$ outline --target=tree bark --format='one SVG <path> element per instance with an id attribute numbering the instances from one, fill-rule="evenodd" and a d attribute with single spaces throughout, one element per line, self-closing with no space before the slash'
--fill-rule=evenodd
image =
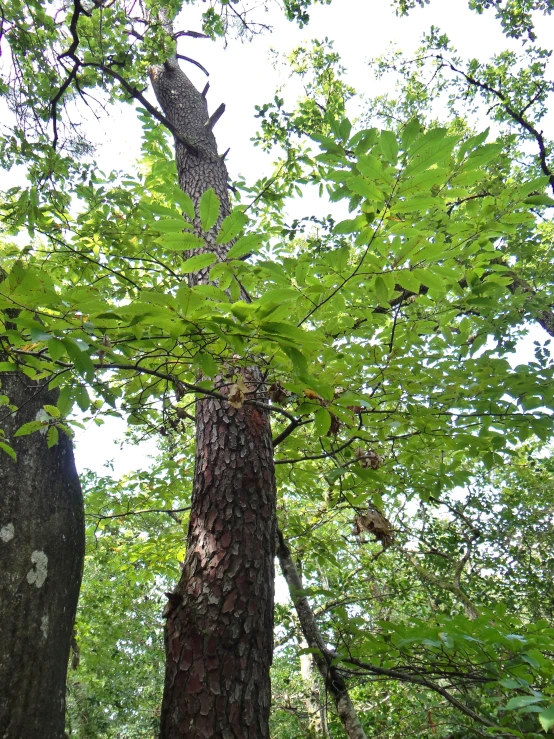
<path id="1" fill-rule="evenodd" d="M 12 414 L 5 405 L 0 408 L 0 427 L 17 454 L 17 461 L 0 451 L 0 735 L 4 739 L 60 739 L 64 736 L 66 673 L 84 558 L 84 516 L 81 490 L 75 466 L 71 441 L 61 432 L 58 444 L 49 449 L 44 435 L 39 432 L 26 436 L 13 438 L 14 432 L 23 424 L 36 419 L 44 404 L 56 405 L 58 392 L 41 388 L 22 373 L 3 374 L 1 390 L 19 410 Z"/>
<path id="2" fill-rule="evenodd" d="M 306 688 L 307 694 L 304 701 L 308 715 L 309 729 L 309 735 L 312 737 L 323 737 L 328 739 L 329 735 L 327 724 L 327 712 L 326 697 L 321 695 L 316 674 L 314 669 L 315 665 L 315 660 L 312 653 L 305 653 L 300 655 L 300 672 Z M 303 635 L 298 645 L 303 649 L 309 649 L 308 645 Z"/>
<path id="3" fill-rule="evenodd" d="M 166 672 L 161 717 L 160 739 L 217 739 L 269 738 L 269 714 L 271 698 L 270 673 L 273 645 L 273 612 L 276 496 L 271 429 L 267 411 L 251 406 L 233 407 L 226 401 L 208 398 L 196 402 L 196 460 L 186 557 L 181 578 L 166 607 Z M 179 184 L 196 206 L 195 232 L 207 241 L 205 251 L 214 251 L 221 261 L 231 246 L 214 244 L 222 220 L 230 212 L 226 166 L 218 153 L 204 96 L 195 89 L 174 59 L 150 71 L 155 93 L 167 119 L 180 134 L 175 140 Z M 203 192 L 212 187 L 222 203 L 219 220 L 207 235 L 202 231 L 197 206 Z M 257 399 L 266 399 L 260 371 L 253 367 L 236 371 Z M 215 378 L 215 388 L 227 395 L 230 377 Z M 208 271 L 193 274 L 190 285 L 208 282 Z"/>
<path id="4" fill-rule="evenodd" d="M 349 695 L 344 679 L 333 663 L 335 656 L 327 647 L 324 641 L 307 598 L 303 593 L 302 581 L 282 533 L 278 530 L 278 539 L 277 554 L 283 575 L 287 583 L 289 590 L 304 636 L 309 648 L 313 650 L 314 659 L 328 692 L 333 696 L 338 714 L 348 739 L 367 739 L 366 735 Z"/>

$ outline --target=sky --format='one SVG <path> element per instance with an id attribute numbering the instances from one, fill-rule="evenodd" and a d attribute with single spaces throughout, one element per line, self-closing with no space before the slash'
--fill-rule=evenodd
<path id="1" fill-rule="evenodd" d="M 477 57 L 484 60 L 503 49 L 520 47 L 504 37 L 492 10 L 480 17 L 468 9 L 466 0 L 433 0 L 423 9 L 416 9 L 406 18 L 397 18 L 386 0 L 335 0 L 329 5 L 317 5 L 310 9 L 311 23 L 303 29 L 286 21 L 278 10 L 262 14 L 261 19 L 273 27 L 273 32 L 260 35 L 249 42 L 230 40 L 227 46 L 220 40 L 180 38 L 178 51 L 199 61 L 210 72 L 208 100 L 211 112 L 224 102 L 227 110 L 215 127 L 220 152 L 230 147 L 227 163 L 232 178 L 242 174 L 249 182 L 272 172 L 272 157 L 252 146 L 251 139 L 259 126 L 254 107 L 272 100 L 277 88 L 287 82 L 283 64 L 275 68 L 273 51 L 285 56 L 299 45 L 314 39 L 331 39 L 346 69 L 346 80 L 361 95 L 370 96 L 384 92 L 389 81 L 375 81 L 368 60 L 385 53 L 393 43 L 407 54 L 412 53 L 433 24 L 447 34 L 463 58 Z M 155 443 L 151 441 L 138 446 L 127 445 L 121 450 L 117 440 L 124 436 L 125 424 L 111 419 L 101 427 L 91 423 L 76 435 L 76 458 L 79 469 L 89 468 L 100 474 L 112 473 L 104 466 L 111 460 L 116 477 L 149 465 L 148 455 L 155 453 Z M 140 126 L 131 107 L 124 105 L 90 126 L 91 136 L 97 140 L 97 162 L 106 171 L 113 168 L 124 170 L 131 168 L 140 152 Z M 549 338 L 539 327 L 533 327 L 527 337 L 521 341 L 512 360 L 514 366 L 532 359 L 533 341 Z M 200 13 L 204 6 L 201 2 L 198 6 L 187 6 L 175 25 L 175 30 L 201 30 Z M 554 17 L 540 18 L 538 42 L 548 47 L 554 37 Z M 295 202 L 296 215 L 312 214 L 322 207 L 312 195 Z M 206 76 L 194 66 L 183 62 L 184 71 L 199 88 L 205 86 Z M 297 84 L 288 93 L 293 96 L 303 91 Z M 354 101 L 351 116 L 355 117 L 359 103 Z M 544 123 L 553 130 L 554 124 L 552 117 Z M 156 103 L 151 91 L 148 97 Z"/>

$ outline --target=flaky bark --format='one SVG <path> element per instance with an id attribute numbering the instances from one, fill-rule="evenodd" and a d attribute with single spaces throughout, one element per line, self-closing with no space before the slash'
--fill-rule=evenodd
<path id="1" fill-rule="evenodd" d="M 17 454 L 17 461 L 0 451 L 0 736 L 4 739 L 61 739 L 64 735 L 65 692 L 66 672 L 84 557 L 84 523 L 81 490 L 75 467 L 71 441 L 61 432 L 58 444 L 48 450 L 45 436 L 39 433 L 13 438 L 13 433 L 23 424 L 34 420 L 44 404 L 56 405 L 57 391 L 42 390 L 21 373 L 2 374 L 2 391 L 19 410 L 11 414 L 5 405 L 0 410 L 0 426 Z"/>
<path id="2" fill-rule="evenodd" d="M 267 411 L 250 406 L 232 407 L 228 402 L 208 397 L 196 403 L 196 455 L 192 506 L 183 574 L 166 608 L 166 673 L 161 718 L 161 739 L 268 738 L 271 691 L 269 673 L 272 659 L 275 532 L 275 481 L 270 423 Z M 180 186 L 196 205 L 206 189 L 213 188 L 221 202 L 220 220 L 208 234 L 204 234 L 198 216 L 194 222 L 195 232 L 206 240 L 206 249 L 224 259 L 229 246 L 215 246 L 215 238 L 221 221 L 229 212 L 226 166 L 218 154 L 204 97 L 195 89 L 174 59 L 151 71 L 154 90 L 166 117 L 180 134 L 176 138 L 176 159 Z M 248 390 L 263 399 L 265 393 L 258 368 L 240 369 Z M 219 377 L 215 382 L 216 388 L 226 395 L 230 377 Z M 192 285 L 208 280 L 206 272 L 193 275 Z"/>
<path id="3" fill-rule="evenodd" d="M 334 664 L 334 655 L 327 647 L 320 632 L 312 609 L 307 598 L 303 593 L 302 581 L 284 538 L 279 530 L 278 539 L 277 554 L 283 575 L 287 583 L 292 600 L 308 647 L 313 650 L 314 661 L 323 679 L 327 691 L 334 699 L 337 711 L 348 739 L 367 739 L 366 735 L 349 695 L 344 679 Z"/>

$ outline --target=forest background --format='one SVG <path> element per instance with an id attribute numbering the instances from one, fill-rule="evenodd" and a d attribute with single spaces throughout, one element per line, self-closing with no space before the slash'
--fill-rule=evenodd
<path id="1" fill-rule="evenodd" d="M 232 266 L 275 324 L 259 324 L 249 354 L 278 352 L 271 401 L 294 415 L 296 425 L 277 454 L 278 515 L 322 638 L 320 653 L 336 665 L 364 733 L 348 733 L 298 615 L 298 590 L 288 599 L 281 579 L 276 618 L 271 736 L 439 736 L 541 736 L 554 726 L 552 687 L 553 464 L 549 449 L 552 401 L 551 318 L 552 262 L 550 132 L 550 39 L 554 37 L 549 3 L 461 3 L 432 3 L 399 19 L 385 1 L 362 11 L 354 1 L 310 8 L 311 23 L 297 31 L 274 8 L 260 17 L 276 28 L 273 36 L 238 19 L 216 39 L 187 39 L 181 50 L 211 71 L 209 99 L 228 106 L 216 129 L 240 202 L 250 205 L 251 232 L 267 233 L 270 241 L 247 242 L 245 267 Z M 84 349 L 76 354 L 63 346 L 48 358 L 63 361 L 65 350 L 81 378 L 30 432 L 65 433 L 64 415 L 74 425 L 87 517 L 87 556 L 68 681 L 68 735 L 80 737 L 152 737 L 158 732 L 164 660 L 161 612 L 183 557 L 192 481 L 193 441 L 187 425 L 194 398 L 182 392 L 172 401 L 165 390 L 144 406 L 123 373 L 118 403 L 92 383 Z M 160 226 L 172 155 L 168 139 L 147 116 L 110 106 L 108 119 L 99 101 L 81 124 L 97 150 L 80 152 L 106 186 L 138 198 L 144 183 L 151 192 L 149 227 L 170 245 L 176 229 Z M 369 225 L 383 213 L 382 197 L 401 151 L 408 178 L 431 172 L 427 190 L 384 200 L 391 214 L 386 237 L 397 251 L 392 261 L 376 248 L 371 271 L 341 307 L 332 303 L 311 337 L 280 329 L 289 313 L 299 318 L 334 297 L 333 275 L 345 272 Z M 41 223 L 31 186 L 16 179 L 34 168 L 24 161 L 11 174 L 4 204 L 6 266 L 41 249 Z M 39 344 L 53 340 L 43 315 L 43 336 L 34 324 L 20 349 L 36 372 L 50 371 Z M 241 349 L 233 341 L 211 354 L 202 346 L 190 367 L 210 377 Z M 132 439 L 111 475 L 102 462 L 111 456 L 117 414 L 132 424 Z M 186 28 L 201 28 L 204 7 L 184 6 Z M 428 244 L 407 262 L 407 245 L 419 227 Z M 247 323 L 255 319 L 232 291 L 235 319 Z M 409 158 L 420 135 L 429 149 L 426 164 Z M 79 247 L 113 271 L 115 262 L 102 260 L 102 243 L 86 246 Z M 125 197 L 116 196 L 104 218 L 123 218 Z M 100 368 L 113 343 L 89 347 Z M 350 181 L 353 151 L 368 167 Z M 403 56 L 385 51 L 397 30 Z M 375 320 L 373 336 L 354 333 L 369 320 Z M 203 72 L 191 64 L 190 77 L 201 89 Z M 64 112 L 70 121 L 79 99 L 72 99 Z M 94 273 L 72 275 L 72 288 Z M 478 224 L 476 236 L 467 236 L 467 223 Z M 366 56 L 387 55 L 369 67 Z M 82 412 L 69 417 L 70 399 Z M 146 451 L 158 455 L 145 466 Z M 350 180 L 348 194 L 336 187 Z M 318 281 L 331 292 L 318 293 Z"/>

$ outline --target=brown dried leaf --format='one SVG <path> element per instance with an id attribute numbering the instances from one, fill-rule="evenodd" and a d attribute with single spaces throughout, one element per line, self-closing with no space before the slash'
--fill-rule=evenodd
<path id="1" fill-rule="evenodd" d="M 377 540 L 380 541 L 385 549 L 392 545 L 394 538 L 394 532 L 391 524 L 376 508 L 370 508 L 365 512 L 358 515 L 354 520 L 353 534 L 359 536 L 363 530 L 374 535 Z"/>
<path id="2" fill-rule="evenodd" d="M 237 382 L 230 387 L 229 391 L 228 400 L 231 406 L 235 408 L 239 409 L 244 405 L 245 395 L 247 391 L 247 387 L 242 376 L 239 376 Z"/>

